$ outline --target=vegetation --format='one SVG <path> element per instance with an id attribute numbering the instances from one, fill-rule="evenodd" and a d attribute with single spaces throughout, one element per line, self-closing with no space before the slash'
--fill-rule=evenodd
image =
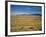
<path id="1" fill-rule="evenodd" d="M 41 23 L 41 16 L 33 16 L 35 15 L 28 16 L 24 16 L 18 15 L 20 16 L 11 16 L 11 21 L 10 19 L 11 23 L 11 32 L 15 32 L 26 31 L 38 31 L 42 30 Z"/>

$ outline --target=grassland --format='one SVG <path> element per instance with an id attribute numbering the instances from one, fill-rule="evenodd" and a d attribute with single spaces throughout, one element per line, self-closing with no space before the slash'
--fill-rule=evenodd
<path id="1" fill-rule="evenodd" d="M 15 32 L 28 31 L 38 31 L 42 30 L 41 23 L 41 16 L 35 16 L 31 15 L 33 16 L 11 16 L 11 21 L 10 19 L 11 23 L 11 32 Z"/>

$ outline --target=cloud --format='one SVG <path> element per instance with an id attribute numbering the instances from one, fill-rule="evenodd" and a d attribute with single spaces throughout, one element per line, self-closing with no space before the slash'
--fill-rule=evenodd
<path id="1" fill-rule="evenodd" d="M 11 15 L 16 15 L 27 14 L 42 14 L 40 12 L 36 13 L 38 12 L 21 12 L 17 11 L 15 12 L 11 12 Z"/>
<path id="2" fill-rule="evenodd" d="M 29 14 L 31 13 L 23 12 L 12 12 L 11 15 L 16 15 L 25 14 Z"/>

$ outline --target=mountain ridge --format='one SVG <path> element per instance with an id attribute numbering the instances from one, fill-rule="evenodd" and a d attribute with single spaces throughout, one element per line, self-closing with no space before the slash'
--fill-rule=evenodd
<path id="1" fill-rule="evenodd" d="M 19 14 L 20 15 L 26 16 L 25 15 L 27 16 L 30 15 L 41 16 L 41 14 Z"/>

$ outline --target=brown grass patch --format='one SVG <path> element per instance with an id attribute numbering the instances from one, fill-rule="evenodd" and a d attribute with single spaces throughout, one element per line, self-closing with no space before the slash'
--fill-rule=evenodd
<path id="1" fill-rule="evenodd" d="M 42 30 L 41 27 L 41 16 L 11 16 L 11 21 L 10 19 L 11 23 L 11 32 L 15 32 L 24 31 L 37 31 Z"/>

